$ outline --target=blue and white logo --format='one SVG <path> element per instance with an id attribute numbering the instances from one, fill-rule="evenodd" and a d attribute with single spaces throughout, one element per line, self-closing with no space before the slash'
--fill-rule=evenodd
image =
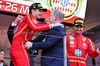
<path id="1" fill-rule="evenodd" d="M 75 49 L 75 55 L 79 56 L 83 55 L 82 54 L 81 50 L 77 49 L 76 51 Z"/>
<path id="2" fill-rule="evenodd" d="M 61 6 L 65 7 L 69 4 L 69 0 L 60 0 L 60 2 Z"/>
<path id="3" fill-rule="evenodd" d="M 69 37 L 70 40 L 74 40 L 74 37 L 72 36 Z"/>

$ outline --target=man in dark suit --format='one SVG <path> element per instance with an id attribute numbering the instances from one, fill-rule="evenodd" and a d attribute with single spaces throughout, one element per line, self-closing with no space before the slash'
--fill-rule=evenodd
<path id="1" fill-rule="evenodd" d="M 63 46 L 63 37 L 67 35 L 66 34 L 65 30 L 63 26 L 57 26 L 55 27 L 51 28 L 53 29 L 47 30 L 49 31 L 45 33 L 47 33 L 45 37 L 44 35 L 45 39 L 45 41 L 44 42 L 35 42 L 35 41 L 34 39 L 33 43 L 28 41 L 25 45 L 25 47 L 30 48 L 32 47 L 34 49 L 42 49 L 41 65 L 42 66 L 64 66 L 64 62 L 63 57 L 64 59 L 63 55 L 64 57 L 63 53 L 64 55 L 63 49 L 64 51 Z M 52 11 L 49 18 L 49 22 L 53 24 L 61 24 L 62 20 L 63 22 L 64 16 L 64 15 L 62 11 L 58 10 L 53 10 L 55 11 Z M 43 36 L 41 37 L 38 37 L 39 39 L 36 40 L 40 41 L 41 38 L 43 39 Z M 67 63 L 67 66 L 69 66 L 69 60 Z"/>

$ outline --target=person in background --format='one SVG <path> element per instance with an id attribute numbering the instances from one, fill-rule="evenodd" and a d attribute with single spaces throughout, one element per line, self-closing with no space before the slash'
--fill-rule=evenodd
<path id="1" fill-rule="evenodd" d="M 4 61 L 4 50 L 0 49 L 0 66 L 7 66 L 6 62 L 5 64 Z"/>
<path id="2" fill-rule="evenodd" d="M 67 53 L 70 64 L 70 66 L 86 66 L 86 61 L 88 53 L 90 57 L 95 58 L 100 55 L 100 45 L 99 48 L 96 50 L 95 51 L 94 45 L 90 38 L 88 38 L 82 35 L 82 32 L 85 26 L 84 23 L 85 23 L 83 19 L 78 18 L 76 19 L 75 20 L 73 26 L 72 25 L 74 32 L 73 33 L 66 35 L 67 41 Z"/>
<path id="3" fill-rule="evenodd" d="M 65 30 L 63 26 L 57 26 L 55 27 L 54 27 L 47 31 L 49 32 L 46 32 L 46 35 L 41 34 L 43 35 L 41 35 L 37 38 L 33 40 L 33 42 L 28 41 L 27 43 L 26 41 L 25 47 L 30 48 L 37 49 L 39 49 L 37 50 L 42 49 L 42 53 L 41 53 L 43 57 L 41 57 L 41 66 L 64 66 L 64 62 L 63 57 L 64 59 L 63 55 L 64 57 L 63 53 L 64 55 L 63 49 L 64 51 L 63 46 L 63 37 L 67 35 L 66 34 Z M 57 9 L 55 10 L 53 10 L 50 15 L 49 20 L 50 23 L 55 24 L 61 24 L 62 20 L 63 22 L 64 17 L 64 13 L 61 11 Z M 45 38 L 45 41 L 40 41 L 40 39 L 42 39 Z M 69 61 L 65 63 L 67 63 L 67 66 L 71 66 L 69 65 Z M 37 40 L 40 42 L 35 42 Z"/>
<path id="4" fill-rule="evenodd" d="M 39 19 L 40 19 L 43 13 L 41 12 L 45 12 L 48 10 L 44 8 L 43 8 L 41 4 L 39 3 L 33 3 L 30 8 L 29 10 L 30 10 L 29 14 L 23 18 L 21 22 L 19 22 L 18 27 L 15 33 L 14 34 L 14 35 L 12 43 L 10 50 L 10 56 L 12 61 L 14 65 L 15 66 L 30 66 L 30 60 L 27 50 L 27 48 L 25 48 L 24 44 L 28 41 L 34 36 L 37 31 L 44 31 L 52 28 L 58 25 L 56 24 L 57 25 L 51 24 L 42 24 L 42 25 L 36 20 Z"/>

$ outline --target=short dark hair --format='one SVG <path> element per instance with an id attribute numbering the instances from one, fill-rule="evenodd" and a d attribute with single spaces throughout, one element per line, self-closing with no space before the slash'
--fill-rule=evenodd
<path id="1" fill-rule="evenodd" d="M 5 51 L 2 49 L 0 49 L 0 52 Z"/>
<path id="2" fill-rule="evenodd" d="M 29 8 L 29 14 L 32 14 L 32 11 L 30 10 L 33 10 Z M 36 9 L 32 9 L 35 10 L 36 12 Z"/>

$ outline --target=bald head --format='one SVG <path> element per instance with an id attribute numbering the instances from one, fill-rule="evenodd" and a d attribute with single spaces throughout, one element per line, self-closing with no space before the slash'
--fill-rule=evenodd
<path id="1" fill-rule="evenodd" d="M 64 20 L 64 14 L 61 10 L 57 9 L 53 11 L 53 15 L 56 15 L 59 20 L 62 21 Z"/>
<path id="2" fill-rule="evenodd" d="M 50 13 L 49 22 L 52 23 L 59 23 L 63 21 L 64 19 L 64 13 L 61 11 L 57 9 L 55 10 L 54 10 Z"/>

